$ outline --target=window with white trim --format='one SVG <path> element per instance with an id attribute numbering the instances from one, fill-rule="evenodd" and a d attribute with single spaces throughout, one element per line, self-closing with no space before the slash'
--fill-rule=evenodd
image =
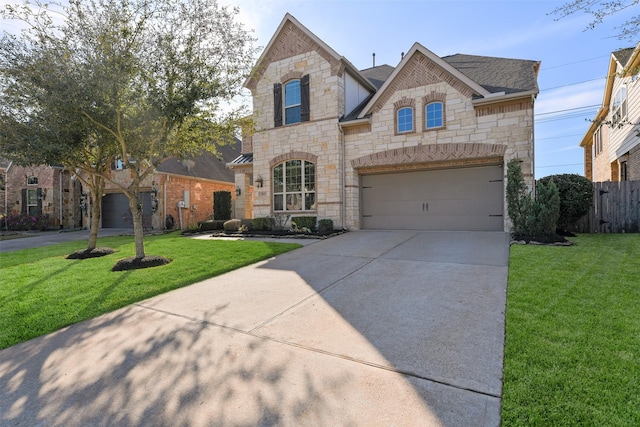
<path id="1" fill-rule="evenodd" d="M 594 133 L 593 138 L 594 156 L 598 156 L 602 151 L 603 149 L 602 142 L 601 125 Z"/>
<path id="2" fill-rule="evenodd" d="M 425 128 L 427 130 L 440 128 L 444 126 L 443 102 L 437 101 L 436 102 L 432 102 L 426 105 L 425 110 Z"/>
<path id="3" fill-rule="evenodd" d="M 27 202 L 27 206 L 26 210 L 28 214 L 34 216 L 40 214 L 38 207 L 38 193 L 37 189 L 27 189 L 26 196 Z"/>
<path id="4" fill-rule="evenodd" d="M 612 128 L 620 127 L 623 125 L 623 121 L 627 115 L 627 93 L 626 86 L 622 85 L 617 91 L 613 101 L 612 110 Z"/>
<path id="5" fill-rule="evenodd" d="M 292 124 L 301 122 L 301 89 L 300 80 L 291 80 L 284 85 L 285 115 L 285 124 Z"/>
<path id="6" fill-rule="evenodd" d="M 273 173 L 273 211 L 310 211 L 316 209 L 315 170 L 315 164 L 304 160 L 289 160 L 275 166 L 272 171 Z"/>
<path id="7" fill-rule="evenodd" d="M 413 127 L 413 107 L 405 107 L 397 110 L 397 133 L 404 133 L 413 132 L 414 128 Z"/>

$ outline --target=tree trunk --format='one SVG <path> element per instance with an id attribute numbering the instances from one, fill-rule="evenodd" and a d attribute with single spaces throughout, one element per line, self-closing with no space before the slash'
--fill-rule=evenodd
<path id="1" fill-rule="evenodd" d="M 145 257 L 143 237 L 143 209 L 142 202 L 138 188 L 136 188 L 132 194 L 128 194 L 131 213 L 132 215 L 136 253 L 135 258 L 141 259 Z"/>
<path id="2" fill-rule="evenodd" d="M 97 176 L 90 177 L 91 189 L 91 207 L 89 235 L 87 249 L 92 250 L 96 248 L 99 228 L 101 220 L 101 205 L 104 189 L 104 178 Z"/>
<path id="3" fill-rule="evenodd" d="M 92 191 L 91 194 L 91 218 L 88 243 L 87 249 L 91 250 L 95 249 L 97 244 L 98 230 L 100 225 L 101 215 L 101 209 L 102 191 L 100 188 L 100 192 Z"/>

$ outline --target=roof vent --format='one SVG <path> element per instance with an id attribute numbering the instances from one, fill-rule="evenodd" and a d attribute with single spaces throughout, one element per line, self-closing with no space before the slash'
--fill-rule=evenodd
<path id="1" fill-rule="evenodd" d="M 373 58 L 373 67 L 375 67 L 375 56 L 376 54 L 374 53 L 372 54 Z"/>
<path id="2" fill-rule="evenodd" d="M 401 52 L 401 60 L 404 58 L 405 52 Z"/>

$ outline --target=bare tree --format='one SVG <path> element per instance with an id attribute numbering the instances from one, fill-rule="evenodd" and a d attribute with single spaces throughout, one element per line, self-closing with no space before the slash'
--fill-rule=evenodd
<path id="1" fill-rule="evenodd" d="M 587 29 L 593 29 L 598 25 L 603 23 L 606 18 L 617 13 L 633 8 L 639 4 L 640 0 L 574 0 L 556 8 L 550 13 L 558 16 L 558 20 L 576 13 L 583 13 L 592 16 L 592 21 L 588 24 Z M 628 40 L 632 42 L 637 42 L 637 37 L 640 32 L 640 16 L 636 15 L 627 20 L 624 24 L 616 28 L 619 32 L 616 37 L 621 40 Z"/>

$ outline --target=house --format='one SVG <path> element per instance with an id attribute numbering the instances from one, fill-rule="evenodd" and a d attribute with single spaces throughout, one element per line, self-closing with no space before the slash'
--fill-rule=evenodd
<path id="1" fill-rule="evenodd" d="M 306 28 L 291 15 L 286 14 L 244 85 L 253 93 L 254 134 L 243 138 L 242 154 L 229 165 L 235 171 L 235 184 L 245 196 L 236 201 L 236 214 L 243 218 L 312 216 L 332 220 L 336 228 L 361 229 L 506 230 L 510 227 L 505 204 L 506 164 L 512 159 L 519 159 L 529 188 L 533 185 L 534 157 L 533 126 L 539 62 L 462 54 L 440 57 L 416 42 L 396 66 L 382 65 L 360 70 Z"/>
<path id="2" fill-rule="evenodd" d="M 640 180 L 640 84 L 638 83 L 640 66 L 640 43 L 637 46 L 616 51 L 611 54 L 602 104 L 580 144 L 584 148 L 585 176 L 594 182 L 615 181 Z"/>
<path id="3" fill-rule="evenodd" d="M 143 208 L 143 226 L 148 229 L 174 228 L 185 229 L 213 216 L 213 193 L 217 191 L 229 191 L 235 198 L 234 174 L 226 165 L 239 155 L 241 143 L 236 138 L 233 143 L 217 147 L 218 156 L 207 152 L 184 159 L 171 158 L 160 164 L 153 173 L 146 177 L 140 186 Z M 130 184 L 132 176 L 121 161 L 115 161 L 111 168 L 111 179 L 116 183 L 108 182 L 102 202 L 101 223 L 102 228 L 128 228 L 133 226 L 128 199 L 118 184 L 126 187 Z"/>
<path id="4" fill-rule="evenodd" d="M 33 216 L 49 216 L 49 226 L 53 228 L 76 228 L 81 226 L 82 216 L 80 208 L 81 188 L 80 184 L 75 178 L 72 172 L 59 165 L 49 165 L 21 166 L 11 161 L 0 159 L 0 215 L 12 215 L 27 214 Z"/>

